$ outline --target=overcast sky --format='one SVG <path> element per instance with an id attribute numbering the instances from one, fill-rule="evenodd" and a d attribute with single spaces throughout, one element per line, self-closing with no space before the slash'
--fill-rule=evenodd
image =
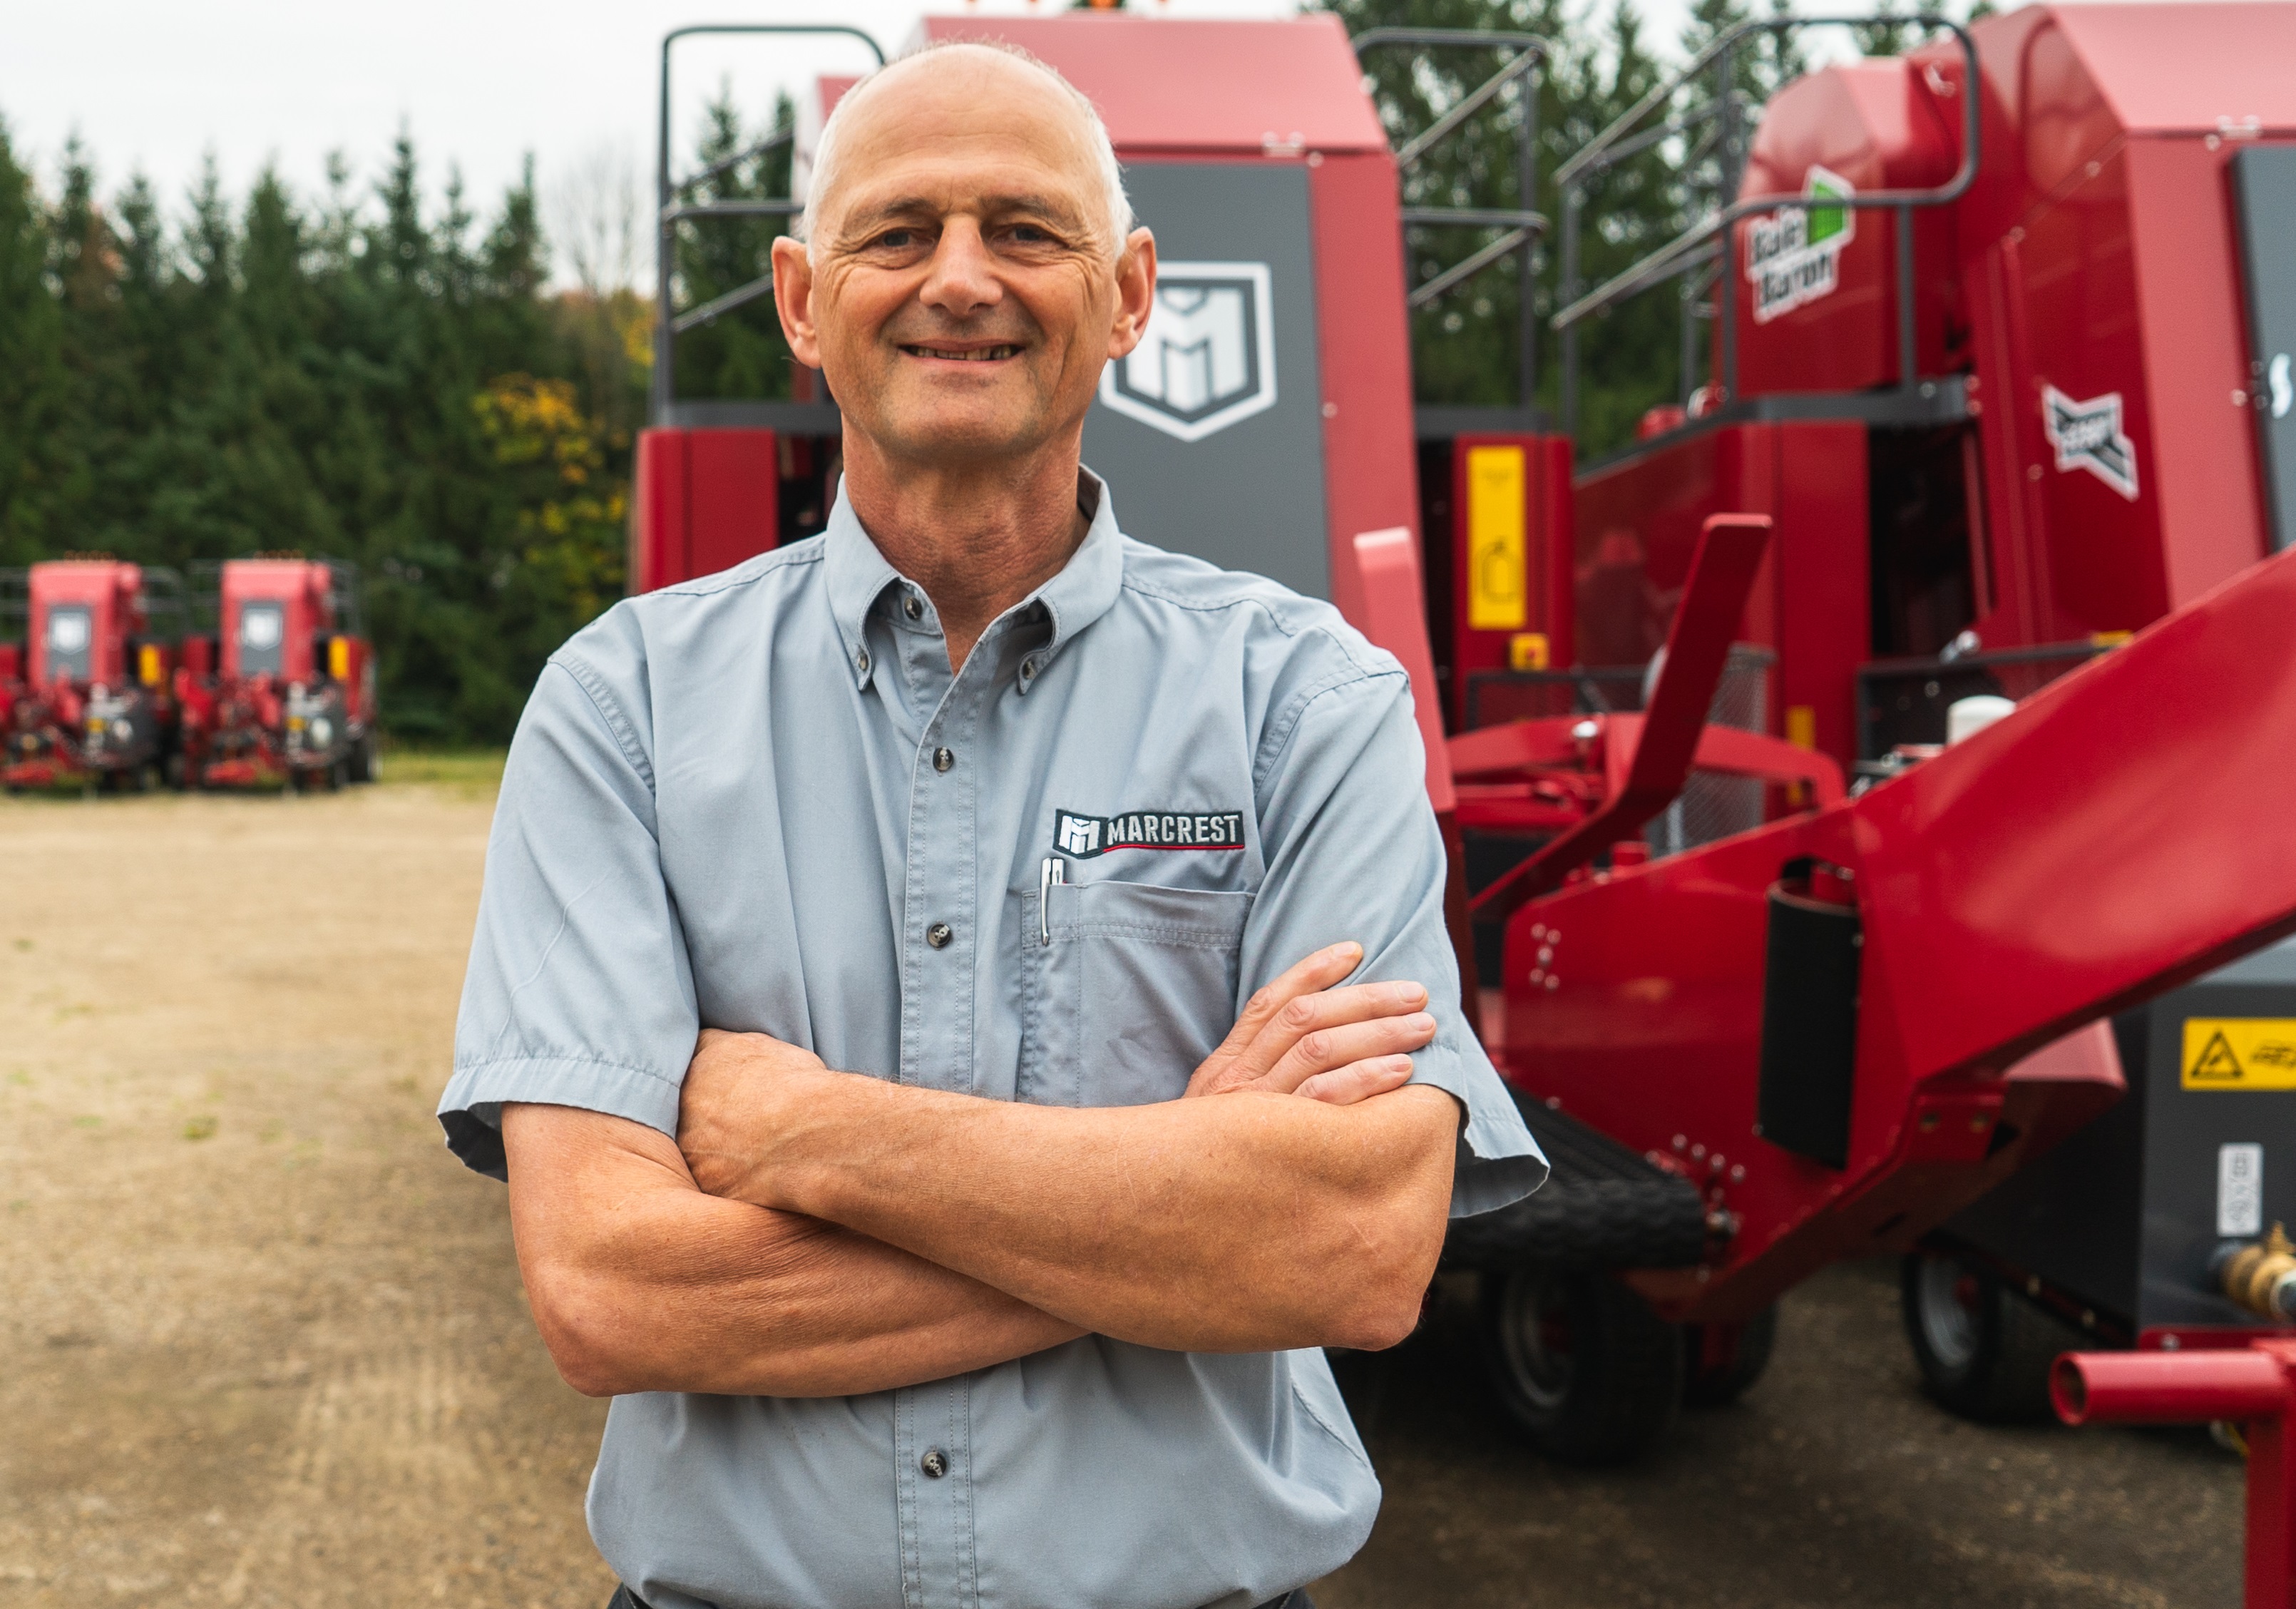
<path id="1" fill-rule="evenodd" d="M 140 167 L 175 212 L 210 151 L 233 197 L 269 161 L 305 194 L 319 189 L 328 152 L 342 151 L 363 184 L 376 174 L 402 125 L 414 134 L 435 195 L 449 164 L 460 167 L 475 209 L 488 211 L 529 152 L 537 161 L 545 197 L 581 169 L 619 165 L 650 189 L 659 41 L 668 29 L 699 21 L 851 21 L 896 49 L 928 10 L 988 14 L 1057 9 L 1010 0 L 923 5 L 905 0 L 394 0 L 388 4 L 293 0 L 0 0 L 0 113 L 18 150 L 52 186 L 58 153 L 75 130 L 95 158 L 106 193 Z M 725 80 L 761 117 L 775 86 L 865 62 L 859 45 L 781 42 L 681 48 L 675 129 L 690 135 L 701 100 Z M 1144 8 L 1176 15 L 1289 15 L 1291 0 L 1152 0 Z M 1643 0 L 1642 9 L 1660 40 L 1676 37 L 1685 0 Z"/>

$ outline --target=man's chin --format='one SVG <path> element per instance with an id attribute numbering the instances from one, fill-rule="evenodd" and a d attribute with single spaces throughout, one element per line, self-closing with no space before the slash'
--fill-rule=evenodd
<path id="1" fill-rule="evenodd" d="M 1048 437 L 1037 409 L 935 406 L 886 409 L 869 419 L 848 419 L 890 456 L 917 463 L 954 463 L 1004 459 L 1027 455 L 1042 447 Z"/>

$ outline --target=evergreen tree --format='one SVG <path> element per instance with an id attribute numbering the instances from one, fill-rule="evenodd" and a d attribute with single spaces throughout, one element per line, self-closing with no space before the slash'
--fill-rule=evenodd
<path id="1" fill-rule="evenodd" d="M 675 371 L 679 398 L 789 398 L 792 394 L 792 361 L 770 295 L 759 297 L 677 337 Z M 771 121 L 757 127 L 748 127 L 732 99 L 730 86 L 724 86 L 705 109 L 696 151 L 696 174 L 719 170 L 683 190 L 680 199 L 689 202 L 784 198 L 791 194 L 794 148 L 784 139 L 760 152 L 772 134 L 792 127 L 795 110 L 786 94 L 778 95 Z M 733 217 L 687 220 L 679 229 L 675 256 L 676 306 L 693 309 L 770 274 L 772 241 L 794 228 L 794 218 Z"/>
<path id="2" fill-rule="evenodd" d="M 235 208 L 209 164 L 170 231 L 148 183 L 133 177 L 107 208 L 92 163 L 75 144 L 65 151 L 51 201 L 17 163 L 0 130 L 0 560 L 24 562 L 88 549 L 175 567 L 266 551 L 300 551 L 350 559 L 365 570 L 388 727 L 401 738 L 462 742 L 505 738 L 545 655 L 620 593 L 630 435 L 600 429 L 566 314 L 547 291 L 547 261 L 530 170 L 482 223 L 451 176 L 434 215 L 412 142 L 403 137 L 365 205 L 340 158 L 316 207 L 266 172 Z M 633 421 L 646 356 L 641 346 L 611 378 L 610 412 Z"/>

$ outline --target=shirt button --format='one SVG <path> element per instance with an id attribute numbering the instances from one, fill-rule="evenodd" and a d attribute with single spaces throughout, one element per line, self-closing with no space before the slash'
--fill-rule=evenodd
<path id="1" fill-rule="evenodd" d="M 861 673 L 865 674 L 868 671 L 870 664 L 870 658 L 866 651 L 863 650 L 857 653 L 856 660 L 857 668 Z"/>
<path id="2" fill-rule="evenodd" d="M 1020 669 L 1020 677 L 1025 682 L 1032 679 L 1037 671 L 1037 661 L 1033 659 L 1026 659 L 1021 663 Z"/>
<path id="3" fill-rule="evenodd" d="M 947 923 L 934 923 L 927 929 L 926 939 L 929 946 L 936 949 L 945 948 L 953 940 L 953 929 Z"/>
<path id="4" fill-rule="evenodd" d="M 915 595 L 910 594 L 904 596 L 902 606 L 906 618 L 913 621 L 920 620 L 922 612 L 922 605 Z"/>
<path id="5" fill-rule="evenodd" d="M 932 758 L 932 763 L 936 772 L 946 773 L 952 768 L 955 758 L 952 751 L 945 746 L 935 749 Z"/>
<path id="6" fill-rule="evenodd" d="M 949 1467 L 947 1457 L 942 1449 L 933 1448 L 927 1450 L 921 1456 L 920 1467 L 925 1477 L 937 1480 L 946 1475 Z"/>

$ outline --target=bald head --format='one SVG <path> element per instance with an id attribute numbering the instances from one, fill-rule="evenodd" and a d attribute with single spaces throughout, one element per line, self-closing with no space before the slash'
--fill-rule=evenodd
<path id="1" fill-rule="evenodd" d="M 1092 103 L 1055 70 L 1022 49 L 1000 43 L 942 42 L 910 53 L 860 81 L 843 95 L 824 126 L 815 148 L 799 237 L 816 246 L 838 215 L 855 161 L 866 165 L 873 150 L 912 148 L 914 141 L 995 135 L 1002 125 L 1025 124 L 1095 202 L 1086 226 L 1111 261 L 1121 253 L 1134 220 L 1111 139 Z"/>

